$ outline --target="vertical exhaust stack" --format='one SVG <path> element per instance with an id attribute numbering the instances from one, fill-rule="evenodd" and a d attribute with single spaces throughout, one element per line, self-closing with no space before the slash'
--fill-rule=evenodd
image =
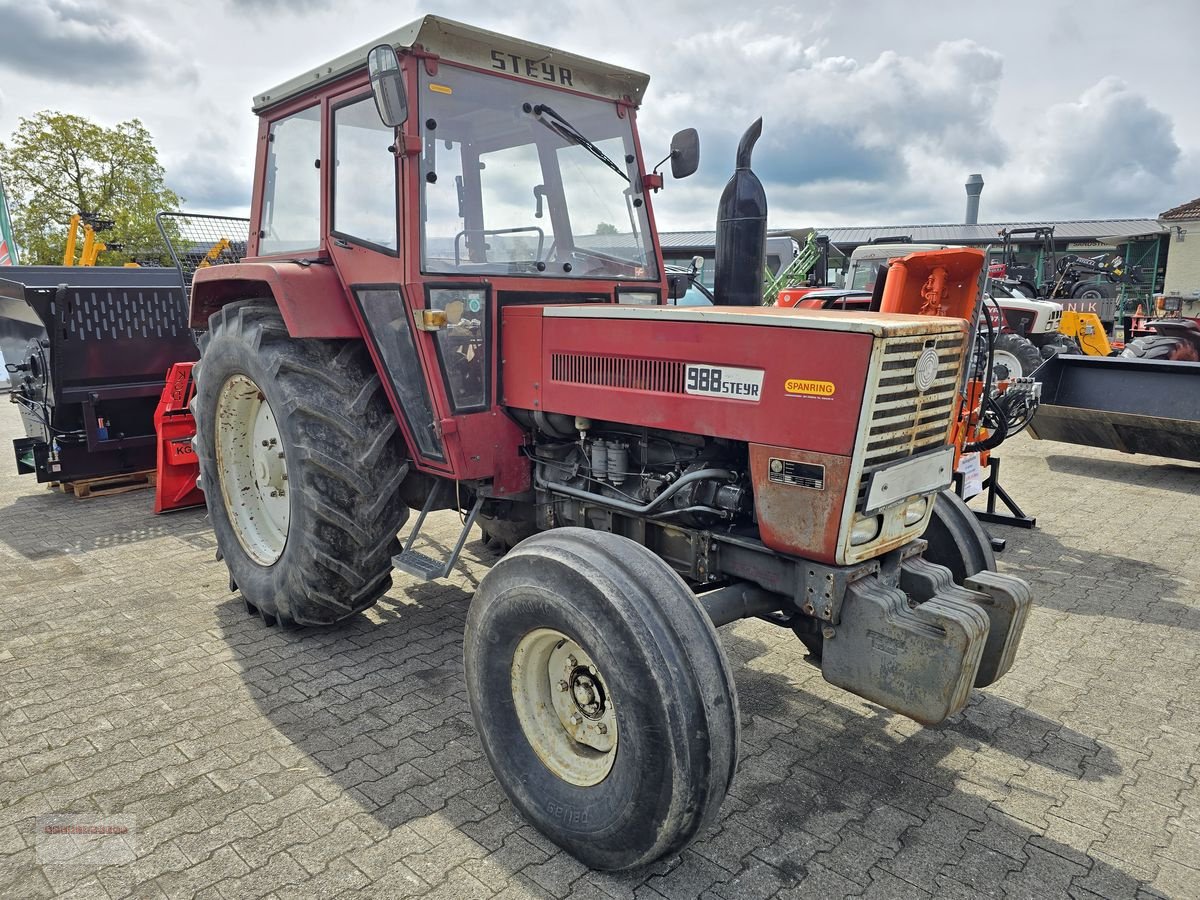
<path id="1" fill-rule="evenodd" d="M 984 186 L 984 181 L 981 174 L 970 174 L 965 185 L 967 199 L 964 224 L 973 225 L 978 224 L 980 196 Z"/>
<path id="2" fill-rule="evenodd" d="M 745 131 L 738 146 L 735 172 L 725 187 L 719 203 L 717 220 L 714 297 L 719 305 L 740 306 L 761 306 L 766 251 L 767 203 L 762 183 L 750 168 L 753 148 L 761 133 L 763 121 L 760 117 Z"/>

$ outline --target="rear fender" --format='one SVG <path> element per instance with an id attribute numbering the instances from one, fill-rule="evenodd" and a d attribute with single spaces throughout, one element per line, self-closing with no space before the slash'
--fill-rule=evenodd
<path id="1" fill-rule="evenodd" d="M 317 263 L 305 265 L 289 261 L 274 262 L 243 262 L 199 269 L 195 274 L 190 301 L 190 326 L 195 329 L 205 329 L 212 314 L 232 301 L 254 298 L 272 298 L 279 308 L 290 335 L 297 338 L 362 338 L 362 333 L 355 318 L 344 286 L 332 265 Z"/>

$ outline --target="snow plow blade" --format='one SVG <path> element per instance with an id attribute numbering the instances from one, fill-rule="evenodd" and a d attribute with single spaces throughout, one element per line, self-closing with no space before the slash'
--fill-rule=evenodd
<path id="1" fill-rule="evenodd" d="M 1200 363 L 1108 357 L 1053 355 L 1032 374 L 1041 385 L 1041 404 L 1027 431 L 1035 438 L 1109 449 L 1200 462 Z"/>

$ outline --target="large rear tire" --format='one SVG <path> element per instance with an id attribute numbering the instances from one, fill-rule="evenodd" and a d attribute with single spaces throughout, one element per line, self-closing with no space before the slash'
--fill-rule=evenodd
<path id="1" fill-rule="evenodd" d="M 1187 342 L 1172 337 L 1160 335 L 1154 335 L 1137 338 L 1126 345 L 1120 356 L 1128 358 L 1167 360 L 1194 360 L 1198 357 L 1195 351 Z"/>
<path id="2" fill-rule="evenodd" d="M 642 865 L 683 848 L 713 820 L 736 770 L 739 723 L 734 681 L 714 626 L 680 576 L 644 547 L 624 537 L 578 528 L 559 528 L 525 539 L 483 577 L 467 617 L 464 650 L 467 691 L 477 731 L 498 782 L 519 811 L 545 835 L 592 868 L 618 870 Z"/>
<path id="3" fill-rule="evenodd" d="M 290 339 L 277 308 L 268 300 L 247 300 L 227 305 L 210 318 L 210 329 L 201 339 L 202 358 L 195 368 L 197 438 L 195 442 L 210 520 L 233 584 L 266 621 L 297 625 L 330 625 L 372 606 L 391 586 L 391 557 L 398 549 L 397 533 L 409 514 L 397 490 L 407 471 L 404 443 L 374 367 L 361 341 Z"/>

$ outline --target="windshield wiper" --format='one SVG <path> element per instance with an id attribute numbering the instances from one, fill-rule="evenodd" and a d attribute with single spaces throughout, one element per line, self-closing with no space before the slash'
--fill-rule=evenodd
<path id="1" fill-rule="evenodd" d="M 532 112 L 538 121 L 561 136 L 585 149 L 615 172 L 627 182 L 631 181 L 629 175 L 564 117 L 545 104 L 539 104 L 532 107 Z"/>

